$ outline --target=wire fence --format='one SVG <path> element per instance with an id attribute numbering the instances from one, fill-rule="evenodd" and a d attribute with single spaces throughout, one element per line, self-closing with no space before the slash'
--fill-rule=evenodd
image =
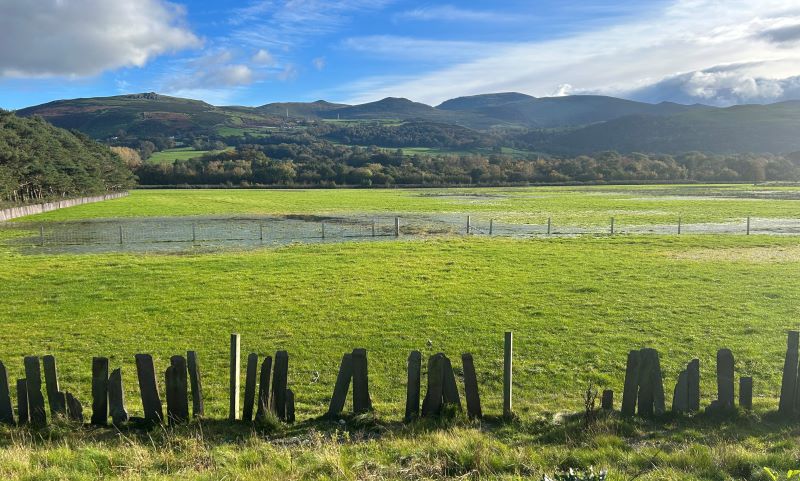
<path id="1" fill-rule="evenodd" d="M 694 234 L 742 234 L 800 235 L 800 219 L 745 218 L 740 221 L 709 223 L 686 223 L 681 218 L 670 224 L 630 224 L 612 217 L 606 226 L 588 226 L 561 224 L 550 218 L 534 223 L 514 223 L 457 214 L 378 216 L 296 216 L 201 218 L 140 218 L 37 224 L 33 223 L 2 223 L 0 228 L 10 233 L 4 236 L 7 245 L 65 251 L 164 250 L 183 250 L 196 247 L 282 245 L 297 243 L 358 240 L 388 240 L 403 237 L 423 237 L 449 235 L 470 235 L 520 238 L 544 236 L 649 234 L 671 235 Z"/>

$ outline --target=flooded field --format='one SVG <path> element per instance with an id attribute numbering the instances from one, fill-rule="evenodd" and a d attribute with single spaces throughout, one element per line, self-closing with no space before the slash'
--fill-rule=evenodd
<path id="1" fill-rule="evenodd" d="M 318 215 L 187 217 L 148 217 L 36 223 L 10 223 L 0 226 L 7 234 L 5 243 L 27 253 L 178 252 L 288 245 L 294 243 L 342 242 L 355 241 L 387 241 L 402 238 L 420 238 L 436 236 L 475 235 L 520 238 L 543 236 L 609 235 L 747 234 L 800 235 L 800 219 L 777 219 L 755 218 L 738 222 L 716 223 L 683 223 L 679 219 L 673 224 L 630 225 L 618 219 L 610 220 L 608 226 L 590 226 L 562 225 L 551 219 L 544 219 L 539 223 L 517 223 L 501 222 L 485 216 L 469 216 L 462 214 L 404 214 L 403 216 L 375 215 L 322 216 Z"/>

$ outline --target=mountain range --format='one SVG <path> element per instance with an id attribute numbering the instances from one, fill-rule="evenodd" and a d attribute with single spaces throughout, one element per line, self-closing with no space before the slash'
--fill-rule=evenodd
<path id="1" fill-rule="evenodd" d="M 272 103 L 256 107 L 216 106 L 200 101 L 173 97 L 152 93 L 55 101 L 17 111 L 20 116 L 39 115 L 57 126 L 79 130 L 99 140 L 119 135 L 133 136 L 234 134 L 285 125 L 287 118 L 314 121 L 351 121 L 410 122 L 421 121 L 455 125 L 485 132 L 513 132 L 514 138 L 533 150 L 572 154 L 609 150 L 671 153 L 692 150 L 726 153 L 743 152 L 791 152 L 800 150 L 800 102 L 786 102 L 768 105 L 744 105 L 720 108 L 697 104 L 687 105 L 666 102 L 652 104 L 604 96 L 582 95 L 538 98 L 519 93 L 510 92 L 460 97 L 432 106 L 402 98 L 389 98 L 358 105 L 337 104 L 324 101 Z"/>

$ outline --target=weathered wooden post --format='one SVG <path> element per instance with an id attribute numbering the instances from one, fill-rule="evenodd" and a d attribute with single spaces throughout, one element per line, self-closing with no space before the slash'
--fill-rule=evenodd
<path id="1" fill-rule="evenodd" d="M 128 413 L 125 407 L 124 392 L 121 374 L 121 369 L 117 368 L 111 372 L 108 381 L 108 396 L 110 412 L 113 426 L 119 426 L 127 422 L 129 418 Z"/>
<path id="2" fill-rule="evenodd" d="M 351 353 L 345 353 L 342 358 L 329 408 L 327 415 L 331 417 L 339 415 L 343 411 L 353 374 L 353 361 Z"/>
<path id="3" fill-rule="evenodd" d="M 242 420 L 246 422 L 251 422 L 253 419 L 253 409 L 255 402 L 257 377 L 258 373 L 258 355 L 255 353 L 248 354 L 246 371 L 245 390 L 243 411 Z"/>
<path id="4" fill-rule="evenodd" d="M 482 419 L 482 411 L 479 393 L 477 378 L 472 354 L 465 352 L 462 356 L 462 363 L 464 375 L 465 396 L 466 400 L 468 417 L 475 419 Z"/>
<path id="5" fill-rule="evenodd" d="M 420 408 L 420 395 L 421 373 L 421 353 L 418 351 L 412 351 L 408 357 L 407 366 L 407 390 L 406 397 L 405 422 L 409 422 L 418 417 Z"/>
<path id="6" fill-rule="evenodd" d="M 119 244 L 122 245 L 124 244 L 123 229 L 123 227 L 120 223 L 119 228 Z"/>
<path id="7" fill-rule="evenodd" d="M 548 217 L 547 222 L 547 235 L 551 235 L 551 229 L 552 225 L 551 223 L 551 219 L 552 218 Z"/>
<path id="8" fill-rule="evenodd" d="M 259 224 L 259 235 L 260 243 L 262 243 L 263 245 L 264 239 L 264 228 L 263 224 Z"/>
<path id="9" fill-rule="evenodd" d="M 753 385 L 753 377 L 740 377 L 739 403 L 740 407 L 747 410 L 752 410 Z"/>
<path id="10" fill-rule="evenodd" d="M 187 363 L 192 395 L 192 416 L 195 418 L 204 417 L 204 404 L 202 392 L 202 386 L 199 361 L 196 351 L 187 351 Z"/>
<path id="11" fill-rule="evenodd" d="M 323 221 L 321 224 L 321 238 L 324 239 L 325 239 L 325 224 Z"/>
<path id="12" fill-rule="evenodd" d="M 10 393 L 9 383 L 6 369 L 3 363 L 0 361 L 0 423 L 11 425 L 15 425 L 14 413 Z"/>
<path id="13" fill-rule="evenodd" d="M 613 411 L 613 394 L 614 394 L 613 390 L 607 389 L 603 391 L 601 401 L 601 408 L 605 411 Z"/>
<path id="14" fill-rule="evenodd" d="M 196 225 L 194 224 L 192 224 L 192 240 L 193 244 L 196 243 Z"/>
<path id="15" fill-rule="evenodd" d="M 732 352 L 728 349 L 720 349 L 717 354 L 717 374 L 718 400 L 721 408 L 728 410 L 734 408 L 734 358 Z"/>
<path id="16" fill-rule="evenodd" d="M 437 353 L 429 358 L 428 363 L 428 369 L 427 390 L 426 395 L 422 404 L 422 416 L 426 417 L 440 414 L 442 408 L 443 400 L 444 366 L 444 353 Z"/>
<path id="17" fill-rule="evenodd" d="M 266 414 L 270 408 L 270 380 L 272 369 L 272 356 L 266 356 L 261 365 L 259 380 L 259 386 L 258 403 L 256 411 L 256 419 L 262 421 L 266 418 Z"/>
<path id="18" fill-rule="evenodd" d="M 674 391 L 673 398 L 672 411 L 675 413 L 685 413 L 689 411 L 689 390 L 688 373 L 686 369 L 680 372 Z"/>
<path id="19" fill-rule="evenodd" d="M 373 219 L 371 226 L 371 235 L 372 237 L 376 237 L 376 227 L 375 222 Z"/>
<path id="20" fill-rule="evenodd" d="M 42 380 L 39 359 L 37 356 L 26 356 L 24 359 L 25 375 L 28 410 L 31 424 L 38 427 L 46 426 L 47 422 L 44 398 L 41 388 Z"/>
<path id="21" fill-rule="evenodd" d="M 240 380 L 240 335 L 236 333 L 232 333 L 230 339 L 230 360 L 229 373 L 230 377 L 229 382 L 229 420 L 235 420 L 239 419 L 239 402 Z"/>
<path id="22" fill-rule="evenodd" d="M 456 406 L 461 410 L 461 402 L 452 366 L 450 359 L 445 356 L 444 361 L 443 398 L 443 403 Z"/>
<path id="23" fill-rule="evenodd" d="M 688 410 L 691 412 L 698 412 L 700 409 L 700 364 L 699 359 L 692 359 L 687 366 L 688 401 Z"/>
<path id="24" fill-rule="evenodd" d="M 677 234 L 680 235 L 681 235 L 682 227 L 682 219 L 680 216 L 678 219 L 678 223 Z"/>
<path id="25" fill-rule="evenodd" d="M 107 425 L 108 413 L 108 393 L 109 365 L 108 358 L 102 357 L 94 357 L 92 361 L 92 409 L 91 424 L 101 426 Z"/>
<path id="26" fill-rule="evenodd" d="M 512 365 L 513 333 L 509 331 L 505 333 L 504 352 L 504 364 L 503 387 L 503 416 L 507 419 L 511 418 L 513 414 L 512 407 Z"/>
<path id="27" fill-rule="evenodd" d="M 641 354 L 639 350 L 633 350 L 629 352 L 627 359 L 621 410 L 622 415 L 632 416 L 636 413 L 636 408 L 639 385 L 640 374 Z"/>
<path id="28" fill-rule="evenodd" d="M 68 416 L 69 419 L 74 422 L 83 423 L 84 419 L 83 413 L 83 409 L 82 405 L 79 400 L 75 398 L 71 392 L 65 392 L 65 396 Z"/>
<path id="29" fill-rule="evenodd" d="M 748 216 L 746 220 L 746 235 L 750 235 L 751 227 L 751 218 Z"/>
<path id="30" fill-rule="evenodd" d="M 466 233 L 467 235 L 471 234 L 471 216 L 468 215 L 467 218 L 466 229 Z"/>
<path id="31" fill-rule="evenodd" d="M 795 406 L 796 388 L 798 379 L 798 348 L 800 344 L 800 332 L 796 331 L 788 331 L 787 347 L 783 372 L 779 405 L 779 413 L 786 419 L 790 418 L 794 414 Z"/>
<path id="32" fill-rule="evenodd" d="M 353 388 L 353 412 L 356 414 L 366 413 L 372 410 L 372 404 L 369 392 L 368 374 L 367 353 L 366 349 L 360 348 L 352 350 Z"/>
<path id="33" fill-rule="evenodd" d="M 493 234 L 493 219 L 490 219 L 489 230 L 489 235 L 492 236 Z"/>
<path id="34" fill-rule="evenodd" d="M 399 217 L 395 217 L 395 237 L 399 237 L 400 233 L 400 219 Z"/>
<path id="35" fill-rule="evenodd" d="M 188 421 L 188 394 L 187 365 L 184 356 L 172 356 L 170 366 L 166 369 L 165 374 L 167 402 L 167 415 L 170 425 L 176 425 Z"/>
<path id="36" fill-rule="evenodd" d="M 284 396 L 286 400 L 286 405 L 284 418 L 287 423 L 295 423 L 295 395 L 291 389 L 286 389 Z"/>
<path id="37" fill-rule="evenodd" d="M 610 232 L 610 234 L 613 235 L 615 234 L 615 219 L 613 216 L 611 219 Z"/>
<path id="38" fill-rule="evenodd" d="M 27 391 L 27 384 L 26 379 L 19 379 L 16 381 L 17 393 L 17 404 L 18 422 L 20 426 L 28 424 L 30 422 L 29 401 Z"/>
<path id="39" fill-rule="evenodd" d="M 64 395 L 60 391 L 58 379 L 56 362 L 54 356 L 50 355 L 43 356 L 43 364 L 46 388 L 51 415 L 54 417 L 59 414 L 66 415 L 66 402 Z"/>
<path id="40" fill-rule="evenodd" d="M 45 242 L 44 237 L 44 226 L 42 225 L 41 224 L 39 229 L 40 239 L 40 245 L 43 246 L 44 246 Z"/>
<path id="41" fill-rule="evenodd" d="M 145 420 L 151 423 L 161 423 L 163 420 L 163 408 L 157 385 L 153 360 L 151 355 L 147 354 L 135 354 L 138 381 L 143 407 Z"/>
<path id="42" fill-rule="evenodd" d="M 271 405 L 272 410 L 280 419 L 285 421 L 286 415 L 286 394 L 288 379 L 288 351 L 276 351 L 274 363 L 274 369 L 272 382 Z"/>

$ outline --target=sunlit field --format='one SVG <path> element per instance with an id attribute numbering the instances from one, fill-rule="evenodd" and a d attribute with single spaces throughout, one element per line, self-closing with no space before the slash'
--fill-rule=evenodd
<path id="1" fill-rule="evenodd" d="M 800 236 L 730 235 L 593 235 L 523 239 L 454 235 L 372 242 L 323 243 L 242 249 L 184 251 L 179 254 L 54 254 L 0 244 L 0 355 L 12 381 L 23 377 L 22 356 L 55 354 L 62 386 L 83 401 L 87 416 L 91 409 L 91 357 L 108 356 L 112 367 L 122 367 L 128 411 L 142 415 L 133 355 L 150 352 L 161 374 L 172 356 L 198 350 L 203 370 L 207 420 L 157 432 L 72 429 L 61 424 L 42 433 L 4 427 L 0 433 L 0 477 L 11 479 L 264 479 L 269 477 L 340 479 L 406 479 L 540 476 L 564 468 L 608 468 L 612 479 L 761 479 L 761 466 L 790 469 L 800 457 L 796 429 L 775 419 L 787 330 L 797 328 L 800 307 Z M 647 186 L 437 190 L 216 190 L 134 191 L 128 198 L 66 209 L 22 220 L 40 224 L 93 218 L 370 213 L 454 213 L 521 223 L 551 218 L 575 225 L 606 225 L 611 216 L 624 224 L 665 224 L 680 218 L 698 222 L 737 222 L 748 216 L 761 219 L 800 219 L 800 188 L 763 186 Z M 625 420 L 611 414 L 585 429 L 580 415 L 587 386 L 614 390 L 619 408 L 627 351 L 643 347 L 659 349 L 669 407 L 678 373 L 692 357 L 700 358 L 702 406 L 716 398 L 715 351 L 730 347 L 736 359 L 736 376 L 754 376 L 755 409 L 725 420 L 668 415 L 655 421 Z M 272 355 L 281 348 L 289 352 L 289 385 L 296 393 L 298 424 L 272 431 L 227 421 L 228 341 L 233 331 L 242 335 L 242 354 Z M 448 422 L 401 425 L 405 400 L 406 359 L 411 350 L 421 350 L 424 358 L 441 351 L 451 358 L 462 389 L 461 352 L 473 353 L 486 419 L 481 425 L 458 416 Z M 342 354 L 358 346 L 368 350 L 370 390 L 377 416 L 338 423 L 318 419 L 327 409 Z M 514 331 L 514 409 L 517 421 L 501 423 L 503 332 Z"/>

